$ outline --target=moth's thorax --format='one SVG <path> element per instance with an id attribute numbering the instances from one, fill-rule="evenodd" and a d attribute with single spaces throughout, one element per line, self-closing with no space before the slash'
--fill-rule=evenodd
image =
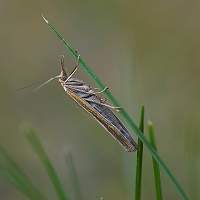
<path id="1" fill-rule="evenodd" d="M 67 80 L 67 76 L 60 76 L 59 81 L 60 82 L 65 82 Z"/>
<path id="2" fill-rule="evenodd" d="M 59 82 L 65 91 L 66 91 L 67 87 L 66 89 L 65 82 L 67 79 L 66 77 L 62 77 L 60 78 L 59 78 L 58 82 Z"/>

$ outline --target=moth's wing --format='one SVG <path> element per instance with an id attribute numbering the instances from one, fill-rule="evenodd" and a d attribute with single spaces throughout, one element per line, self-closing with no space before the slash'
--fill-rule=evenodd
<path id="1" fill-rule="evenodd" d="M 90 102 L 90 105 L 94 108 L 106 119 L 120 131 L 126 139 L 130 141 L 130 142 L 135 148 L 135 149 L 137 148 L 137 144 L 132 137 L 129 132 L 119 119 L 120 118 L 117 118 L 115 114 L 112 111 L 112 110 L 104 105 L 100 104 L 101 103 Z"/>
<path id="2" fill-rule="evenodd" d="M 95 95 L 94 93 L 96 93 L 89 87 L 91 86 L 85 85 L 78 85 L 78 82 L 77 85 L 74 85 L 74 83 L 72 84 L 68 83 L 70 84 L 66 84 L 66 88 L 70 91 L 77 95 L 78 97 L 83 98 L 85 98 L 83 99 L 89 102 L 90 101 L 96 101 L 100 103 L 100 98 Z"/>
<path id="3" fill-rule="evenodd" d="M 86 93 L 90 91 L 92 91 L 90 86 L 85 84 L 82 80 L 77 79 L 73 78 L 69 79 L 64 85 L 64 87 L 65 87 L 72 90 L 79 96 L 80 96 L 81 92 Z"/>
<path id="4" fill-rule="evenodd" d="M 68 87 L 67 93 L 83 108 L 88 112 L 106 129 L 112 136 L 115 139 L 128 151 L 135 151 L 137 147 L 137 145 L 128 131 L 121 122 L 114 114 L 109 108 L 104 105 L 101 104 L 99 98 L 97 98 L 97 96 L 93 94 L 89 94 L 85 92 L 77 90 L 73 90 L 69 88 Z"/>

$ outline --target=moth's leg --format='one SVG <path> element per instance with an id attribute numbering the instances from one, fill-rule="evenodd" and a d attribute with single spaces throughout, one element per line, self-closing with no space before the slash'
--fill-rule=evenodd
<path id="1" fill-rule="evenodd" d="M 104 92 L 108 89 L 110 89 L 106 86 L 104 89 L 99 91 L 95 92 L 90 88 L 89 92 L 88 93 L 96 95 L 96 94 L 100 94 Z M 99 90 L 99 88 L 94 88 L 95 90 Z"/>
<path id="2" fill-rule="evenodd" d="M 65 81 L 65 83 L 74 75 L 78 68 L 80 59 L 80 54 L 78 54 L 78 55 L 75 68 L 73 70 Z"/>
<path id="3" fill-rule="evenodd" d="M 113 109 L 117 111 L 119 111 L 123 109 L 120 107 L 112 106 L 108 104 L 102 103 L 100 103 L 100 104 L 112 109 Z"/>
<path id="4" fill-rule="evenodd" d="M 93 94 L 94 95 L 102 93 L 108 89 L 108 87 L 106 87 L 102 90 L 97 92 L 95 92 L 89 87 L 83 85 L 83 86 L 70 85 L 69 82 L 65 84 L 69 85 L 67 86 L 69 87 L 76 90 L 77 91 L 83 92 L 89 94 Z"/>
<path id="5" fill-rule="evenodd" d="M 109 89 L 107 86 L 105 88 L 99 91 L 93 93 L 96 94 L 100 94 L 104 92 Z M 98 90 L 100 89 L 96 88 L 94 88 Z"/>

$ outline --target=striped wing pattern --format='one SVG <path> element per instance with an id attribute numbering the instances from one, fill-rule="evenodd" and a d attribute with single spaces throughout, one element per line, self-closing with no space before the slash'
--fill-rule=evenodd
<path id="1" fill-rule="evenodd" d="M 112 110 L 102 103 L 102 101 L 100 97 L 96 95 L 94 91 L 82 81 L 77 79 L 71 78 L 65 83 L 61 83 L 64 89 L 69 95 L 72 98 L 82 107 L 94 117 L 108 132 L 115 139 L 126 149 L 124 150 L 131 152 L 131 151 L 135 151 L 137 147 L 137 145 L 128 131 L 122 123 L 116 116 L 112 111 Z"/>

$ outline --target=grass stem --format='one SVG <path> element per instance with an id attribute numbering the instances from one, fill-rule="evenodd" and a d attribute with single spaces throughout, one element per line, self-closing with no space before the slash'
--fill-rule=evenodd
<path id="1" fill-rule="evenodd" d="M 163 170 L 164 172 L 170 179 L 174 185 L 180 196 L 183 200 L 187 200 L 189 199 L 179 183 L 175 177 L 167 166 L 163 161 L 159 155 L 151 145 L 140 129 L 138 127 L 130 115 L 124 110 L 126 109 L 120 109 L 120 114 L 124 119 L 132 130 L 136 134 L 146 147 L 150 153 Z M 47 19 L 43 17 L 44 21 L 46 22 L 49 27 L 57 36 L 63 43 L 66 49 L 71 55 L 77 59 L 78 55 L 77 51 L 73 48 L 71 46 L 64 38 L 56 29 Z M 95 82 L 100 89 L 104 89 L 106 87 L 100 79 L 85 62 L 80 56 L 80 66 Z M 107 90 L 106 89 L 105 94 L 107 97 L 112 103 L 115 106 L 122 108 L 122 107 L 117 100 L 112 94 L 110 91 L 111 90 Z"/>
<path id="2" fill-rule="evenodd" d="M 141 191 L 142 175 L 142 169 L 143 153 L 143 145 L 142 141 L 138 138 L 138 142 L 137 159 L 136 172 L 135 189 L 135 200 L 140 200 L 141 198 Z M 144 132 L 144 107 L 143 105 L 141 109 L 140 121 L 139 130 L 140 128 L 141 132 Z"/>
<path id="3" fill-rule="evenodd" d="M 155 186 L 156 192 L 156 199 L 158 200 L 162 200 L 163 198 L 162 192 L 161 179 L 160 174 L 160 170 L 159 166 L 153 157 L 152 156 L 152 160 L 154 173 Z M 153 148 L 157 151 L 156 143 L 155 138 L 154 130 L 152 122 L 149 121 L 148 124 L 148 130 L 149 134 L 150 142 Z"/>

